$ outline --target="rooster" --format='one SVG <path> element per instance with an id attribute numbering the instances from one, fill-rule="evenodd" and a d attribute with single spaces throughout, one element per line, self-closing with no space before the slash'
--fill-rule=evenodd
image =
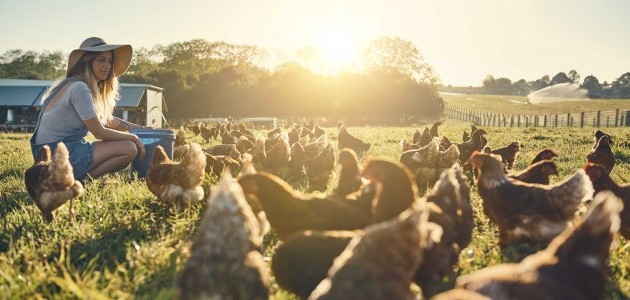
<path id="1" fill-rule="evenodd" d="M 339 164 L 341 165 L 341 169 L 337 186 L 333 192 L 335 194 L 341 196 L 345 196 L 351 193 L 358 191 L 362 183 L 360 178 L 361 170 L 362 169 L 359 165 L 357 156 L 354 150 L 346 148 L 342 148 L 339 154 Z"/>
<path id="2" fill-rule="evenodd" d="M 255 174 L 248 174 L 241 176 L 238 180 L 243 189 L 248 201 L 252 207 L 262 207 L 271 226 L 282 240 L 292 233 L 305 230 L 351 230 L 360 229 L 368 225 L 370 218 L 369 206 L 360 200 L 335 196 L 323 197 L 310 194 L 299 194 L 283 180 L 272 174 L 261 171 Z M 367 197 L 368 201 L 372 199 Z"/>
<path id="3" fill-rule="evenodd" d="M 339 149 L 348 148 L 353 150 L 359 154 L 366 152 L 370 149 L 371 144 L 363 141 L 351 135 L 344 126 L 339 127 L 338 141 L 338 145 Z"/>
<path id="4" fill-rule="evenodd" d="M 478 129 L 472 133 L 471 139 L 469 141 L 459 144 L 455 144 L 459 148 L 460 156 L 460 162 L 465 162 L 471 155 L 474 151 L 478 151 L 482 150 L 485 145 L 483 139 L 483 135 L 488 133 L 482 129 Z"/>
<path id="5" fill-rule="evenodd" d="M 484 299 L 481 295 L 494 299 L 603 299 L 609 270 L 607 261 L 610 253 L 609 249 L 613 240 L 613 236 L 619 227 L 619 214 L 623 205 L 613 193 L 606 191 L 596 196 L 583 222 L 574 230 L 568 229 L 552 241 L 547 248 L 527 257 L 517 264 L 513 263 L 494 266 L 457 278 L 456 290 L 449 291 L 436 296 L 434 300 L 461 299 Z M 462 289 L 469 290 L 467 295 Z"/>
<path id="6" fill-rule="evenodd" d="M 609 174 L 612 170 L 616 162 L 615 156 L 611 148 L 611 143 L 610 136 L 603 134 L 599 139 L 595 147 L 588 153 L 587 158 L 587 162 L 592 163 L 599 164 L 603 166 Z"/>
<path id="7" fill-rule="evenodd" d="M 594 189 L 596 194 L 600 193 L 605 190 L 610 190 L 623 201 L 624 208 L 620 215 L 621 219 L 621 225 L 620 232 L 626 239 L 630 239 L 630 184 L 624 184 L 620 185 L 614 182 L 603 166 L 595 164 L 587 163 L 584 167 L 585 170 L 593 184 Z"/>
<path id="8" fill-rule="evenodd" d="M 309 299 L 346 299 L 350 297 L 354 299 L 415 299 L 414 295 L 410 289 L 411 280 L 416 269 L 423 260 L 423 249 L 432 246 L 433 240 L 439 240 L 441 233 L 440 227 L 428 221 L 428 211 L 423 207 L 409 209 L 391 220 L 367 227 L 363 235 L 355 237 L 341 254 L 335 260 L 328 272 L 328 277 L 319 284 L 311 294 Z"/>
<path id="9" fill-rule="evenodd" d="M 475 152 L 467 162 L 479 169 L 480 175 L 477 181 L 478 190 L 483 202 L 484 211 L 488 217 L 498 225 L 501 246 L 507 246 L 519 242 L 547 243 L 559 234 L 568 226 L 580 203 L 592 197 L 593 189 L 589 179 L 584 170 L 579 170 L 563 182 L 551 186 L 532 184 L 512 180 L 503 171 L 502 164 L 496 156 Z"/>
<path id="10" fill-rule="evenodd" d="M 69 153 L 64 143 L 58 143 L 54 155 L 51 160 L 51 151 L 49 146 L 45 145 L 39 149 L 37 157 L 33 166 L 26 170 L 24 175 L 26 188 L 29 195 L 40 210 L 44 218 L 47 222 L 51 222 L 53 218 L 52 212 L 70 199 L 69 211 L 72 217 L 72 199 L 81 196 L 83 192 L 83 187 L 81 183 L 74 179 L 73 169 L 69 161 Z"/>
<path id="11" fill-rule="evenodd" d="M 520 150 L 521 145 L 519 141 L 515 141 L 504 147 L 498 148 L 494 150 L 491 150 L 491 154 L 500 155 L 505 166 L 507 170 L 511 170 L 513 168 L 514 162 Z"/>
<path id="12" fill-rule="evenodd" d="M 442 124 L 442 122 L 438 121 L 436 121 L 432 126 L 429 131 L 430 135 L 433 137 L 439 137 L 438 130 L 439 126 L 443 125 Z"/>
<path id="13" fill-rule="evenodd" d="M 194 136 L 196 136 L 200 134 L 200 123 L 193 123 L 195 124 L 188 125 L 187 128 L 192 131 Z"/>
<path id="14" fill-rule="evenodd" d="M 558 176 L 558 170 L 556 165 L 553 160 L 542 160 L 531 165 L 524 170 L 519 172 L 508 174 L 508 177 L 524 182 L 529 183 L 548 185 L 550 181 L 549 177 L 553 175 Z"/>
<path id="15" fill-rule="evenodd" d="M 205 123 L 200 123 L 200 134 L 201 136 L 205 141 L 207 144 L 212 138 L 216 138 L 218 135 L 217 129 L 213 127 L 207 127 L 203 124 Z"/>
<path id="16" fill-rule="evenodd" d="M 185 155 L 181 163 L 177 163 L 170 160 L 162 147 L 158 145 L 154 152 L 151 165 L 147 173 L 146 180 L 147 185 L 150 191 L 162 202 L 180 209 L 188 207 L 192 203 L 203 200 L 204 190 L 200 185 L 205 173 L 206 161 L 206 157 L 200 145 L 192 143 L 189 150 Z"/>
<path id="17" fill-rule="evenodd" d="M 269 299 L 269 278 L 265 261 L 259 250 L 262 244 L 264 234 L 262 220 L 256 217 L 244 198 L 243 191 L 230 175 L 226 174 L 218 186 L 213 187 L 211 195 L 205 215 L 191 247 L 191 255 L 183 270 L 176 290 L 178 299 Z"/>

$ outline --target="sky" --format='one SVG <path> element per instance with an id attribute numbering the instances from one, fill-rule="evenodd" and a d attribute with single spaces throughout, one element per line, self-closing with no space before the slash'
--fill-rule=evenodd
<path id="1" fill-rule="evenodd" d="M 214 0 L 111 0 L 107 1 L 73 0 L 0 0 L 0 54 L 10 49 L 71 52 L 87 37 L 98 36 L 113 44 L 131 44 L 134 48 L 154 46 L 199 39 L 257 46 L 290 53 L 307 46 L 315 47 L 328 54 L 331 61 L 341 64 L 353 56 L 352 48 L 384 36 L 397 36 L 410 41 L 420 50 L 426 62 L 432 66 L 444 85 L 463 86 L 479 86 L 487 75 L 506 77 L 514 81 L 521 79 L 532 80 L 575 69 L 583 78 L 593 74 L 601 82 L 614 80 L 630 70 L 630 1 L 622 0 L 424 0 L 407 1 L 387 0 Z"/>

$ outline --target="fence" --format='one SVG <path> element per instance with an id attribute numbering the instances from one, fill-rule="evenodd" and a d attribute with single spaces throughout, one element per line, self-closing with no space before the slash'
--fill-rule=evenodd
<path id="1" fill-rule="evenodd" d="M 476 125 L 480 126 L 497 127 L 581 127 L 589 126 L 598 127 L 614 127 L 629 126 L 630 124 L 626 117 L 630 117 L 630 111 L 620 111 L 619 109 L 608 111 L 585 112 L 558 114 L 543 115 L 509 114 L 482 112 L 446 104 L 444 111 L 444 117 L 449 118 L 472 122 Z"/>

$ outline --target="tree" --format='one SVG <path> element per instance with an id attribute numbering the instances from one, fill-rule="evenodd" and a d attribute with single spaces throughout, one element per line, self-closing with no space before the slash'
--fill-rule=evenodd
<path id="1" fill-rule="evenodd" d="M 520 95 L 523 96 L 527 95 L 530 91 L 530 87 L 526 80 L 525 79 L 521 79 L 518 81 L 513 83 L 512 90 L 516 95 Z"/>
<path id="2" fill-rule="evenodd" d="M 600 98 L 601 96 L 601 92 L 602 88 L 598 80 L 595 76 L 591 75 L 590 75 L 586 77 L 585 77 L 581 87 L 587 89 L 589 97 L 594 98 Z"/>
<path id="3" fill-rule="evenodd" d="M 546 87 L 550 85 L 550 80 L 549 75 L 545 75 L 542 77 L 532 82 L 530 82 L 530 86 L 533 91 L 539 90 Z"/>
<path id="4" fill-rule="evenodd" d="M 398 72 L 420 83 L 426 83 L 432 85 L 437 85 L 440 79 L 433 73 L 433 69 L 425 62 L 418 48 L 411 42 L 398 37 L 384 37 L 371 42 L 366 49 L 363 55 L 363 66 L 370 72 L 375 69 Z"/>
<path id="5" fill-rule="evenodd" d="M 34 79 L 53 80 L 65 75 L 65 61 L 61 52 L 51 52 L 45 51 L 40 54 L 34 51 L 26 51 L 16 49 L 6 51 L 0 58 L 0 78 L 27 79 Z"/>
<path id="6" fill-rule="evenodd" d="M 580 75 L 574 70 L 570 70 L 568 74 L 568 77 L 571 81 L 571 83 L 579 83 L 580 77 Z"/>
<path id="7" fill-rule="evenodd" d="M 561 83 L 570 83 L 573 81 L 563 72 L 561 72 L 552 77 L 550 84 L 551 85 L 553 85 Z"/>
<path id="8" fill-rule="evenodd" d="M 612 82 L 611 86 L 612 88 L 613 97 L 618 98 L 630 98 L 630 72 L 627 72 L 619 77 L 619 78 Z"/>

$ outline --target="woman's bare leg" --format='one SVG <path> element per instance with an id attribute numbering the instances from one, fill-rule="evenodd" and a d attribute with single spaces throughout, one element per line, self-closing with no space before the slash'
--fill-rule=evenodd
<path id="1" fill-rule="evenodd" d="M 125 140 L 121 140 L 119 141 L 96 141 L 93 143 L 94 149 L 94 159 L 87 174 L 95 178 L 99 177 L 107 173 L 118 171 L 127 167 L 136 156 L 139 151 L 133 142 Z"/>

